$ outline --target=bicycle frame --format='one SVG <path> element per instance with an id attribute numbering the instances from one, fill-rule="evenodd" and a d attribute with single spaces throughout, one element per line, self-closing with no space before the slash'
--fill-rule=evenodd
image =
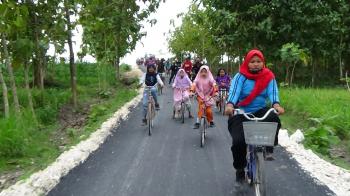
<path id="1" fill-rule="evenodd" d="M 223 114 L 224 116 L 225 106 L 225 101 L 228 91 L 227 93 L 227 89 L 225 89 L 221 88 L 220 90 L 219 88 L 219 111 L 224 113 Z"/>
<path id="2" fill-rule="evenodd" d="M 147 114 L 147 121 L 148 126 L 149 136 L 151 136 L 152 132 L 153 125 L 153 121 L 155 114 L 155 105 L 151 90 L 154 87 L 152 86 L 148 86 L 144 88 L 147 90 L 148 101 Z"/>
<path id="3" fill-rule="evenodd" d="M 201 132 L 201 147 L 204 147 L 206 136 L 206 130 L 208 127 L 208 125 L 206 113 L 207 108 L 206 104 L 209 100 L 213 98 L 214 97 L 210 97 L 206 100 L 204 96 L 203 102 L 202 111 L 201 122 L 203 122 L 202 128 L 200 134 Z M 198 94 L 197 97 L 198 99 Z"/>
<path id="4" fill-rule="evenodd" d="M 186 108 L 186 104 L 184 100 L 184 92 L 187 90 L 183 88 L 178 88 L 181 92 L 181 97 L 182 95 L 180 104 L 181 106 L 181 116 L 182 114 L 181 118 L 183 124 L 184 122 L 184 117 Z M 174 106 L 173 118 L 175 118 L 175 115 L 176 109 Z"/>

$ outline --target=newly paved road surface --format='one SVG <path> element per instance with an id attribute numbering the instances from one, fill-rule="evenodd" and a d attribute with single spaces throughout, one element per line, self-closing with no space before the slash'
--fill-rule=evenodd
<path id="1" fill-rule="evenodd" d="M 147 126 L 141 126 L 141 107 L 134 108 L 128 120 L 122 123 L 99 149 L 89 157 L 87 161 L 74 169 L 48 194 L 52 196 L 180 196 L 220 196 L 243 195 L 253 195 L 252 191 L 247 187 L 237 189 L 234 180 L 234 170 L 232 166 L 232 156 L 230 150 L 231 139 L 227 130 L 227 118 L 217 113 L 215 114 L 216 128 L 209 130 L 207 143 L 203 149 L 199 147 L 200 142 L 199 131 L 192 128 L 195 120 L 187 119 L 184 125 L 172 119 L 172 92 L 168 86 L 164 96 L 160 96 L 161 110 L 157 115 L 155 123 L 155 129 L 151 138 L 146 134 Z M 276 160 L 267 163 L 268 195 L 275 196 L 313 196 L 332 195 L 331 191 L 326 187 L 316 184 L 307 174 L 303 172 L 297 164 L 281 147 L 277 147 L 275 153 Z"/>

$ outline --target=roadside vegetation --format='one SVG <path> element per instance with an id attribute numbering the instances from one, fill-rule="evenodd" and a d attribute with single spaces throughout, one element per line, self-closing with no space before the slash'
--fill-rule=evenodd
<path id="1" fill-rule="evenodd" d="M 24 86 L 23 75 L 19 69 L 15 71 L 17 81 L 19 102 L 21 103 L 22 110 L 21 115 L 17 116 L 13 115 L 8 118 L 0 117 L 0 177 L 3 181 L 0 186 L 0 190 L 18 179 L 26 177 L 37 170 L 42 169 L 52 162 L 64 151 L 81 140 L 85 139 L 116 111 L 127 102 L 136 96 L 136 86 L 133 82 L 126 86 L 121 82 L 116 82 L 112 66 L 108 65 L 104 65 L 81 63 L 77 65 L 77 90 L 79 94 L 79 103 L 76 110 L 70 100 L 69 67 L 67 64 L 55 64 L 49 66 L 50 72 L 54 74 L 47 77 L 51 79 L 47 82 L 47 86 L 43 94 L 38 89 L 32 89 L 33 103 L 35 112 L 34 114 L 28 109 L 28 100 Z M 121 65 L 122 75 L 131 68 L 127 65 Z M 8 96 L 11 100 L 12 95 Z M 43 95 L 44 101 L 41 100 Z"/>
<path id="2" fill-rule="evenodd" d="M 99 1 L 78 1 L 59 0 L 55 1 L 31 0 L 23 1 L 1 1 L 0 6 L 0 122 L 0 190 L 38 170 L 45 167 L 50 163 L 62 152 L 79 141 L 87 137 L 93 131 L 116 110 L 136 95 L 135 74 L 122 75 L 130 70 L 130 66 L 122 65 L 119 60 L 135 48 L 136 44 L 145 34 L 142 30 L 143 22 L 147 21 L 154 24 L 156 20 L 146 20 L 158 8 L 160 0 L 145 1 L 123 0 Z M 79 63 L 88 55 L 94 58 L 96 64 Z M 76 33 L 82 33 L 82 45 L 78 45 Z"/>
<path id="3" fill-rule="evenodd" d="M 321 155 L 328 160 L 346 168 L 350 168 L 350 97 L 350 93 L 343 89 L 321 89 L 299 88 L 281 88 L 281 100 L 283 100 L 283 104 L 288 112 L 282 118 L 285 127 L 288 128 L 291 133 L 298 129 L 302 129 L 305 136 L 304 145 Z"/>

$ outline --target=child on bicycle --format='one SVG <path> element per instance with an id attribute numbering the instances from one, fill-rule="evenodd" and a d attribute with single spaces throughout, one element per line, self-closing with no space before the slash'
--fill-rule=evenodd
<path id="1" fill-rule="evenodd" d="M 192 83 L 190 79 L 186 73 L 184 69 L 180 69 L 177 74 L 174 81 L 173 86 L 174 90 L 174 94 L 173 98 L 174 100 L 174 104 L 175 118 L 178 118 L 181 108 L 181 104 L 182 100 L 184 101 L 187 109 L 189 113 L 189 118 L 193 118 L 192 114 L 191 113 L 191 106 L 189 96 L 189 91 L 192 85 Z"/>
<path id="2" fill-rule="evenodd" d="M 216 79 L 217 86 L 218 85 L 219 90 L 220 94 L 222 90 L 228 91 L 229 89 L 231 79 L 229 75 L 226 73 L 225 69 L 221 68 L 218 71 Z M 217 100 L 216 105 L 218 106 L 220 100 Z"/>
<path id="3" fill-rule="evenodd" d="M 280 106 L 279 102 L 278 89 L 274 74 L 267 67 L 262 52 L 258 50 L 250 50 L 246 56 L 240 68 L 239 73 L 236 74 L 232 81 L 228 97 L 228 102 L 225 113 L 231 115 L 233 114 L 234 107 L 242 109 L 247 113 L 251 113 L 257 117 L 262 117 L 267 112 L 269 108 L 265 107 L 268 99 L 272 106 L 280 114 L 284 114 L 284 109 Z M 247 164 L 246 156 L 247 152 L 247 146 L 244 139 L 243 122 L 248 120 L 241 114 L 231 116 L 228 122 L 228 127 L 232 140 L 232 145 L 231 149 L 233 157 L 233 165 L 236 170 L 236 182 L 243 182 L 245 178 L 245 173 L 244 169 Z M 278 131 L 281 126 L 280 120 L 277 114 L 271 113 L 264 121 L 269 122 L 277 122 L 278 126 L 275 141 L 276 146 L 278 143 Z M 273 160 L 272 154 L 273 152 L 273 147 L 267 147 L 266 156 L 267 160 Z"/>
<path id="4" fill-rule="evenodd" d="M 142 85 L 149 86 L 153 87 L 151 89 L 151 93 L 155 103 L 155 107 L 158 111 L 160 109 L 157 97 L 157 84 L 159 83 L 162 88 L 165 85 L 156 71 L 156 66 L 157 65 L 153 64 L 147 66 L 147 71 L 142 77 L 140 81 L 141 86 Z M 143 117 L 142 122 L 145 124 L 147 124 L 147 118 L 146 120 L 147 115 L 148 103 L 148 95 L 146 89 L 143 93 Z"/>
<path id="5" fill-rule="evenodd" d="M 195 127 L 193 128 L 198 129 L 200 126 L 200 119 L 202 118 L 203 112 L 203 107 L 205 103 L 206 109 L 206 114 L 207 120 L 210 126 L 211 127 L 215 126 L 214 125 L 212 109 L 211 107 L 216 102 L 214 102 L 212 97 L 218 94 L 217 93 L 216 83 L 210 70 L 208 66 L 202 66 L 199 71 L 193 83 L 191 90 L 192 94 L 194 91 L 197 95 L 198 107 L 198 116 L 196 120 Z"/>

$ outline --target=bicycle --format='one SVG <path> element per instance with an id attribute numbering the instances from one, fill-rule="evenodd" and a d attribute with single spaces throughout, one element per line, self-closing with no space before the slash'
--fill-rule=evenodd
<path id="1" fill-rule="evenodd" d="M 155 115 L 156 112 L 155 107 L 155 103 L 152 95 L 151 90 L 153 87 L 154 86 L 146 86 L 145 89 L 147 92 L 148 99 L 147 116 L 148 131 L 148 135 L 151 136 L 152 134 L 153 122 Z"/>
<path id="2" fill-rule="evenodd" d="M 186 90 L 187 89 L 179 88 L 180 91 L 181 89 L 181 94 L 182 98 L 181 99 L 181 104 L 180 102 L 181 106 L 180 108 L 181 114 L 181 121 L 184 125 L 185 120 L 186 104 L 184 100 L 184 93 Z M 176 108 L 174 106 L 173 117 L 175 119 Z"/>
<path id="3" fill-rule="evenodd" d="M 219 93 L 219 102 L 218 106 L 219 108 L 219 112 L 220 112 L 224 113 L 222 114 L 225 115 L 225 110 L 226 104 L 225 102 L 228 91 L 227 93 L 227 89 L 223 88 L 220 88 Z"/>
<path id="4" fill-rule="evenodd" d="M 266 156 L 266 146 L 274 146 L 274 144 L 277 128 L 278 123 L 274 122 L 258 122 L 267 118 L 268 115 L 272 112 L 278 113 L 274 108 L 269 109 L 264 116 L 260 118 L 256 117 L 252 114 L 248 113 L 244 113 L 244 111 L 239 109 L 235 109 L 235 114 L 242 114 L 246 119 L 251 120 L 247 122 L 243 122 L 243 126 L 245 141 L 247 145 L 247 178 L 249 185 L 254 186 L 255 194 L 258 196 L 266 196 L 266 184 L 265 167 L 264 163 Z"/>
<path id="5" fill-rule="evenodd" d="M 204 147 L 207 133 L 207 130 L 209 126 L 208 125 L 206 113 L 207 108 L 206 103 L 210 101 L 213 97 L 211 95 L 206 101 L 205 98 L 201 101 L 205 102 L 202 104 L 204 106 L 200 109 L 202 109 L 202 116 L 200 122 L 201 129 L 200 132 L 200 145 L 202 148 Z M 197 94 L 196 96 L 198 96 Z"/>

